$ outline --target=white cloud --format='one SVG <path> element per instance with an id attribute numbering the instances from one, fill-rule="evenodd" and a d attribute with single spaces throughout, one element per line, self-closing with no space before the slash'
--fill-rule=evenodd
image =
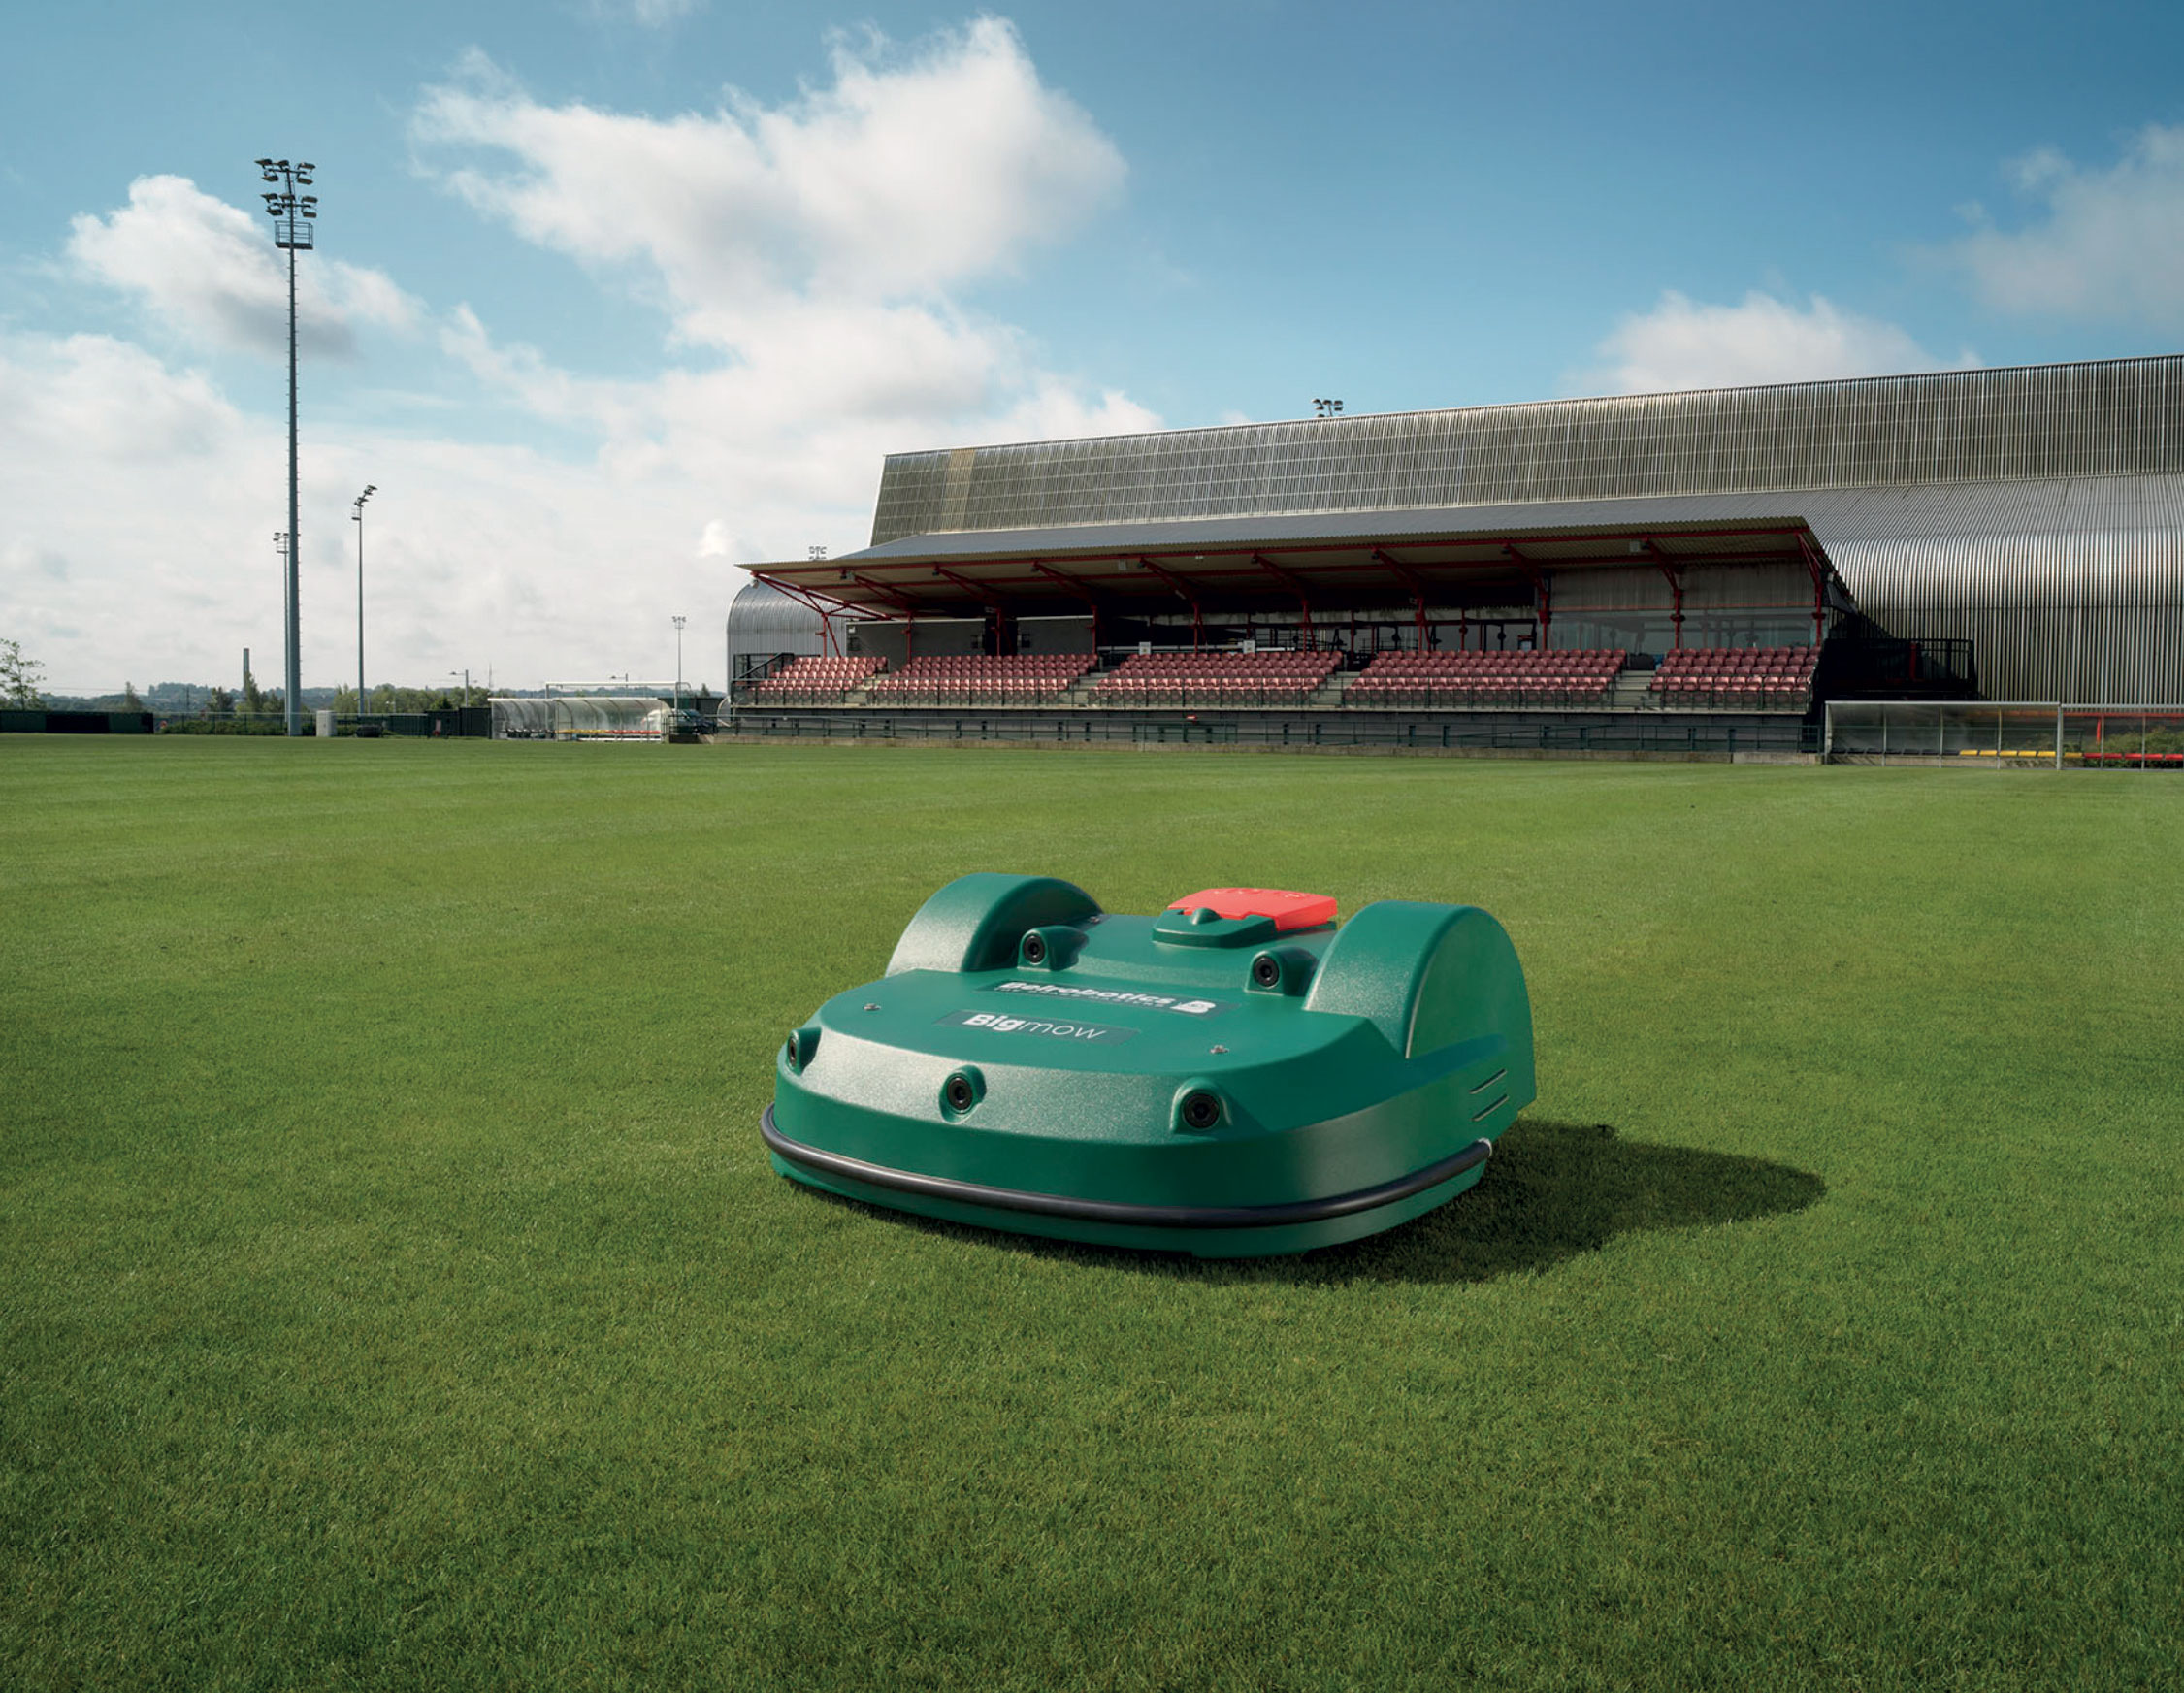
<path id="1" fill-rule="evenodd" d="M 691 341 L 738 347 L 783 295 L 872 302 L 921 298 L 947 285 L 1012 270 L 1031 247 L 1065 237 L 1119 194 L 1126 171 L 1117 150 L 1074 102 L 1043 84 L 1011 25 L 987 16 L 893 65 L 885 42 L 835 43 L 832 85 L 772 110 L 732 90 L 724 109 L 663 120 L 533 101 L 474 55 L 462 84 L 430 90 L 414 119 L 420 143 L 478 149 L 515 168 L 477 162 L 449 174 L 458 191 L 533 241 L 595 264 L 642 259 L 659 271 Z"/>
<path id="2" fill-rule="evenodd" d="M 2167 333 L 2184 329 L 2184 127 L 2149 126 L 2138 133 L 2118 162 L 2106 169 L 2082 169 L 2053 148 L 2039 148 L 2006 167 L 2013 187 L 2041 204 L 2044 217 L 2018 231 L 1983 227 L 1947 247 L 1945 255 L 1966 269 L 1985 302 L 2010 313 L 2050 313 L 2071 319 L 2138 323 Z"/>
<path id="3" fill-rule="evenodd" d="M 1934 370 L 1943 365 L 1897 325 L 1842 311 L 1816 294 L 1805 308 L 1754 290 L 1736 306 L 1702 303 L 1670 289 L 1650 311 L 1627 315 L 1597 350 L 1610 363 L 1586 384 L 1628 393 L 1767 383 Z"/>
<path id="4" fill-rule="evenodd" d="M 73 220 L 68 254 L 86 275 L 103 283 L 135 295 L 163 322 L 199 344 L 270 356 L 285 354 L 287 328 L 287 258 L 272 245 L 271 223 L 205 193 L 184 178 L 161 174 L 133 181 L 128 204 L 105 216 L 80 215 Z M 354 351 L 354 328 L 362 322 L 407 330 L 417 315 L 416 304 L 380 272 L 314 255 L 300 267 L 298 281 L 298 341 L 309 353 L 345 356 Z"/>
<path id="5" fill-rule="evenodd" d="M 573 374 L 556 349 L 504 342 L 468 305 L 428 311 L 381 274 L 312 262 L 328 288 L 306 306 L 320 346 L 349 345 L 359 324 L 432 324 L 405 352 L 467 372 L 485 403 L 552 423 L 574 447 L 570 456 L 464 440 L 443 413 L 409 432 L 324 422 L 306 428 L 303 449 L 303 613 L 307 686 L 344 680 L 354 672 L 354 538 L 347 504 L 367 480 L 380 488 L 368 515 L 369 676 L 425 683 L 463 666 L 514 681 L 672 668 L 671 612 L 691 616 L 691 674 L 719 680 L 718 632 L 746 564 L 862 544 L 885 453 L 913 446 L 1153 429 L 1159 420 L 1125 397 L 1047 370 L 1028 337 L 967 307 L 950 291 L 1007 273 L 1077 229 L 1120 189 L 1123 162 L 1081 111 L 1042 84 L 1009 26 L 988 19 L 903 56 L 875 41 L 835 49 L 832 82 L 775 109 L 736 97 L 719 114 L 658 120 L 533 101 L 479 63 L 459 89 L 427 91 L 417 118 L 421 146 L 466 149 L 454 185 L 528 240 L 607 271 L 625 311 L 633 279 L 669 313 L 660 370 L 618 381 Z M 278 672 L 279 574 L 269 537 L 285 524 L 285 418 L 240 412 L 206 374 L 120 341 L 0 336 L 0 622 L 69 690 L 231 675 L 246 642 L 263 677 Z M 69 247 L 81 275 L 129 289 L 197 344 L 271 351 L 284 344 L 286 276 L 257 220 L 173 178 L 147 178 L 114 212 L 79 219 Z M 360 382 L 384 380 L 362 342 Z"/>
<path id="6" fill-rule="evenodd" d="M 369 510 L 367 663 L 371 679 L 429 683 L 464 667 L 525 683 L 578 673 L 672 671 L 671 611 L 692 615 L 691 675 L 720 679 L 718 629 L 741 576 L 719 556 L 699 560 L 692 545 L 715 494 L 678 474 L 622 476 L 606 466 L 563 463 L 527 448 L 330 428 L 306 431 L 301 468 L 303 665 L 307 686 L 334 685 L 354 676 L 355 538 L 347 505 L 368 479 L 380 489 Z M 285 418 L 241 413 L 200 373 L 170 369 L 141 349 L 94 336 L 52 340 L 16 336 L 0 344 L 0 630 L 46 665 L 55 692 L 117 689 L 120 679 L 233 680 L 243 645 L 251 645 L 261 679 L 280 674 L 280 566 L 270 537 L 285 526 Z M 800 536 L 811 518 L 771 506 L 765 519 Z"/>
<path id="7" fill-rule="evenodd" d="M 1093 394 L 1047 370 L 1020 332 L 964 309 L 948 290 L 1015 270 L 1039 246 L 1064 239 L 1120 192 L 1125 169 L 1116 149 L 1073 102 L 1043 84 L 1012 27 L 987 17 L 904 54 L 875 35 L 832 46 L 832 82 L 773 109 L 734 93 L 718 112 L 660 119 L 537 102 L 475 54 L 459 84 L 427 91 L 413 132 L 430 155 L 452 149 L 468 160 L 445 177 L 454 190 L 529 240 L 596 267 L 629 267 L 668 309 L 676 345 L 711 358 L 636 383 L 577 379 L 536 347 L 501 344 L 466 307 L 442 330 L 444 349 L 535 415 L 598 431 L 601 468 L 619 477 L 679 476 L 709 489 L 702 557 L 799 557 L 825 512 L 862 528 L 886 452 L 932 442 L 1152 429 L 1158 419 L 1117 392 Z"/>
<path id="8" fill-rule="evenodd" d="M 104 336 L 79 335 L 59 340 L 32 340 L 0 346 L 0 447 L 12 472 L 49 450 L 52 443 L 66 442 L 71 455 L 87 463 L 128 468 L 147 461 L 185 462 L 216 459 L 231 445 L 243 424 L 240 415 L 201 372 L 174 373 L 141 347 Z"/>

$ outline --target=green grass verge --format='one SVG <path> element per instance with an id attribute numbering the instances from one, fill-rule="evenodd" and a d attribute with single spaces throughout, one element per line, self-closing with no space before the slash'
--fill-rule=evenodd
<path id="1" fill-rule="evenodd" d="M 2152 775 L 1653 767 L 1202 755 L 41 739 L 0 740 L 0 1682 L 13 1687 L 2173 1687 L 2184 1649 L 2178 1409 L 2184 1402 L 2182 782 Z M 1484 904 L 1511 928 L 1535 997 L 1542 1094 L 1474 1194 L 1398 1233 L 1298 1260 L 1204 1265 L 1033 1244 L 907 1221 L 812 1194 L 768 1173 L 755 1130 L 778 1036 L 832 991 L 874 976 L 922 897 L 972 867 L 1059 873 L 1123 911 L 1227 881 Z"/>

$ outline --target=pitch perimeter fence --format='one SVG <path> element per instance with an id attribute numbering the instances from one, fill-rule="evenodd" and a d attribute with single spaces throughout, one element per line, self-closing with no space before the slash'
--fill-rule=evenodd
<path id="1" fill-rule="evenodd" d="M 720 733 L 737 736 L 790 739 L 1226 746 L 1270 749 L 1346 748 L 1362 750 L 1654 755 L 1670 756 L 1812 755 L 1819 751 L 1819 726 L 1796 720 L 1729 722 L 1670 720 L 1636 713 L 1592 723 L 1404 719 L 1379 714 L 1168 719 L 1120 712 L 1039 715 L 827 713 L 745 709 L 720 721 Z"/>
<path id="2" fill-rule="evenodd" d="M 2026 701 L 1831 700 L 1825 708 L 1824 760 L 1829 763 L 1999 768 L 2104 768 L 2184 771 L 2184 705 L 2139 705 Z"/>

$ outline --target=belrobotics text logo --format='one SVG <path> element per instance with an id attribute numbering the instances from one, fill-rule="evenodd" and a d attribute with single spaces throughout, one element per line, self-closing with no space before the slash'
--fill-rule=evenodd
<path id="1" fill-rule="evenodd" d="M 1224 1009 L 1221 1001 L 1200 998 L 1179 999 L 1173 995 L 1142 991 L 1125 991 L 1058 983 L 1010 980 L 993 985 L 989 992 L 1091 1003 L 1133 1009 L 1150 1009 L 1197 1016 L 1208 1016 Z"/>

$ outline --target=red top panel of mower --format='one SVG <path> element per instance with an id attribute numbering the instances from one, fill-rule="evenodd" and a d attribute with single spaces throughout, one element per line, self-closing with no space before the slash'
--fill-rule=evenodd
<path id="1" fill-rule="evenodd" d="M 1273 919 L 1279 932 L 1316 928 L 1335 921 L 1338 901 L 1332 896 L 1294 892 L 1249 888 L 1220 888 L 1200 891 L 1173 901 L 1167 910 L 1212 909 L 1222 919 L 1237 919 L 1255 916 Z"/>

